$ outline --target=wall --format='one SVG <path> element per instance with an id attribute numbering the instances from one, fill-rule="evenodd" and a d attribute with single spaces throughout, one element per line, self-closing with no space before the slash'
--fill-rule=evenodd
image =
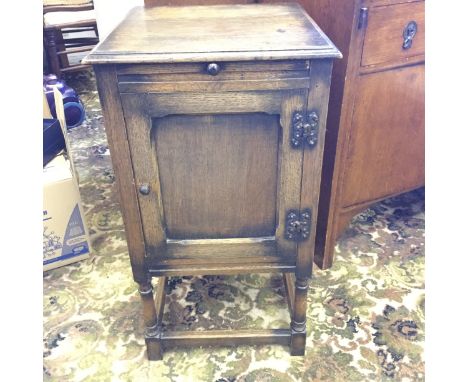
<path id="1" fill-rule="evenodd" d="M 97 25 L 100 37 L 100 41 L 103 41 L 107 36 L 120 22 L 125 16 L 131 8 L 139 5 L 144 6 L 144 0 L 94 0 L 94 5 L 96 12 Z"/>

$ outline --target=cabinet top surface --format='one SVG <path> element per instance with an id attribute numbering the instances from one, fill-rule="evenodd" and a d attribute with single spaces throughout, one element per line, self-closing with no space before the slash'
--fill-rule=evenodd
<path id="1" fill-rule="evenodd" d="M 82 62 L 91 64 L 122 63 L 148 63 L 191 62 L 212 60 L 225 61 L 232 61 L 311 58 L 340 58 L 341 54 L 334 45 L 315 23 L 298 4 L 264 4 L 234 5 L 133 8 L 126 17 L 105 40 L 96 46 Z"/>

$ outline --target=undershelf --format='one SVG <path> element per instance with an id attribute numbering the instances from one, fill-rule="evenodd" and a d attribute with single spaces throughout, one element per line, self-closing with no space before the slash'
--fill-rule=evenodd
<path id="1" fill-rule="evenodd" d="M 296 260 L 294 256 L 281 255 L 274 240 L 242 242 L 231 242 L 211 240 L 206 240 L 196 244 L 190 244 L 174 242 L 167 243 L 165 248 L 152 251 L 146 259 L 146 266 L 151 276 L 159 276 L 168 275 L 173 276 L 192 275 L 258 273 L 283 272 L 294 272 Z"/>

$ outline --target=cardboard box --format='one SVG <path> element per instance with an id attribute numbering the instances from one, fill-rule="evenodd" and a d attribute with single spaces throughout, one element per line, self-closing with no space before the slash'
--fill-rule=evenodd
<path id="1" fill-rule="evenodd" d="M 84 217 L 78 185 L 78 178 L 72 160 L 67 159 L 66 154 L 64 153 L 55 158 L 43 168 L 43 270 L 45 271 L 88 258 L 90 254 L 90 242 L 87 228 Z M 57 115 L 64 133 L 65 141 L 68 153 L 70 146 L 67 137 L 63 107 L 57 106 Z M 62 97 L 59 91 L 54 90 L 54 94 L 56 105 L 62 105 Z M 44 119 L 47 115 L 48 105 L 45 100 L 44 107 Z"/>
<path id="2" fill-rule="evenodd" d="M 59 155 L 50 162 L 43 170 L 43 270 L 45 271 L 88 258 L 90 254 L 90 246 L 78 186 L 74 178 L 69 161 L 63 155 Z"/>

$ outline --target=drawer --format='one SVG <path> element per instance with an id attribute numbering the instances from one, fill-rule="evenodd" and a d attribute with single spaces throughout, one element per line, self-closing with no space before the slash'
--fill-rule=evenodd
<path id="1" fill-rule="evenodd" d="M 424 1 L 406 3 L 372 8 L 369 10 L 368 23 L 365 34 L 363 52 L 361 62 L 361 66 L 367 66 L 400 61 L 416 56 L 424 55 L 425 32 L 424 11 Z M 410 23 L 416 26 L 416 32 L 412 40 L 403 47 L 404 43 L 404 32 Z"/>
<path id="2" fill-rule="evenodd" d="M 124 93 L 157 92 L 161 93 L 187 91 L 206 91 L 210 92 L 219 91 L 266 90 L 308 88 L 310 75 L 309 70 L 309 60 L 290 60 L 288 61 L 273 61 L 257 62 L 253 61 L 241 62 L 212 62 L 169 64 L 135 65 L 118 65 L 117 70 L 119 90 Z"/>
<path id="3" fill-rule="evenodd" d="M 308 60 L 280 60 L 276 61 L 250 61 L 234 62 L 230 61 L 224 62 L 208 62 L 188 63 L 166 64 L 121 64 L 117 66 L 117 75 L 141 74 L 152 75 L 171 75 L 175 76 L 185 74 L 196 74 L 204 78 L 218 78 L 229 74 L 243 72 L 252 72 L 256 73 L 271 72 L 309 71 L 310 64 Z M 208 66 L 213 63 L 217 65 L 219 69 L 216 73 L 210 73 Z"/>

